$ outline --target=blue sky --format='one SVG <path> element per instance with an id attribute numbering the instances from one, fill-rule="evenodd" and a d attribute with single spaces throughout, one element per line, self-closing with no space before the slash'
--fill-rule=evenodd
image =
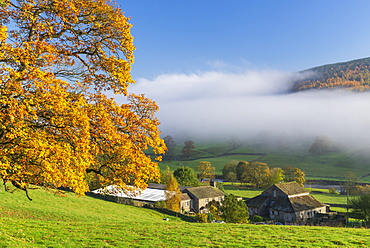
<path id="1" fill-rule="evenodd" d="M 117 0 L 126 16 L 131 17 L 132 29 L 136 51 L 132 73 L 138 84 L 130 87 L 129 92 L 144 94 L 158 103 L 160 110 L 157 115 L 161 123 L 160 128 L 164 135 L 180 136 L 184 139 L 193 139 L 215 137 L 220 133 L 225 138 L 233 136 L 254 136 L 261 132 L 269 132 L 277 135 L 288 134 L 292 137 L 311 137 L 312 142 L 317 135 L 327 135 L 334 140 L 352 140 L 355 145 L 364 144 L 369 145 L 370 135 L 368 131 L 370 124 L 370 116 L 363 115 L 370 109 L 370 93 L 358 94 L 339 92 L 306 92 L 291 94 L 281 94 L 299 77 L 305 76 L 296 72 L 321 65 L 352 60 L 370 56 L 370 1 L 360 0 L 343 1 L 339 0 L 294 0 L 231 0 L 227 1 L 211 0 Z"/>
<path id="2" fill-rule="evenodd" d="M 219 69 L 223 67 L 229 70 L 252 69 L 273 69 L 287 71 L 298 71 L 325 64 L 346 61 L 370 56 L 370 1 L 364 0 L 339 1 L 329 0 L 292 1 L 282 0 L 232 0 L 228 1 L 210 0 L 189 0 L 185 1 L 167 0 L 119 0 L 118 3 L 127 16 L 131 17 L 132 29 L 137 49 L 135 54 L 136 58 L 133 68 L 133 77 L 138 78 L 152 78 L 161 74 L 176 73 L 190 73 L 198 71 Z"/>

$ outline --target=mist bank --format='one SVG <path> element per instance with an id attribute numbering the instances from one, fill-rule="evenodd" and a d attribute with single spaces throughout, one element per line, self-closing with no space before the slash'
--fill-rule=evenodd
<path id="1" fill-rule="evenodd" d="M 273 135 L 287 135 L 296 139 L 302 137 L 314 137 L 318 135 L 325 135 L 334 140 L 358 146 L 370 146 L 370 116 L 368 112 L 370 108 L 370 93 L 355 93 L 344 91 L 333 91 L 321 90 L 292 93 L 290 91 L 295 81 L 311 75 L 270 70 L 263 71 L 246 71 L 242 73 L 214 72 L 202 72 L 191 74 L 181 74 L 161 75 L 151 80 L 147 79 L 139 79 L 130 92 L 144 94 L 157 102 L 160 108 L 157 116 L 161 122 L 160 128 L 164 135 L 194 139 L 227 139 L 231 137 L 240 137 L 240 139 L 254 137 L 261 132 Z"/>

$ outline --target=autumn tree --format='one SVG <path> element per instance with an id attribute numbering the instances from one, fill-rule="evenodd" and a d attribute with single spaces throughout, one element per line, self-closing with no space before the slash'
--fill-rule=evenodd
<path id="1" fill-rule="evenodd" d="M 186 186 L 195 187 L 199 186 L 199 182 L 195 173 L 193 169 L 189 167 L 185 166 L 183 166 L 178 168 L 172 173 L 178 182 L 181 186 Z"/>
<path id="2" fill-rule="evenodd" d="M 249 183 L 251 183 L 256 188 L 264 187 L 268 185 L 269 184 L 270 176 L 270 169 L 267 165 L 266 163 L 258 162 L 252 162 L 247 166 L 242 175 L 242 181 Z"/>
<path id="3" fill-rule="evenodd" d="M 301 185 L 303 188 L 305 181 L 306 183 L 305 174 L 305 173 L 298 168 L 294 168 L 290 166 L 286 166 L 288 167 L 284 167 L 283 172 L 284 170 L 285 177 L 285 181 L 288 182 L 292 182 L 294 181 Z"/>
<path id="4" fill-rule="evenodd" d="M 155 102 L 142 95 L 133 95 L 128 93 L 128 86 L 134 82 L 130 74 L 131 66 L 134 60 L 133 38 L 130 32 L 131 25 L 128 19 L 116 5 L 106 0 L 61 0 L 55 1 L 33 0 L 3 0 L 0 12 L 0 178 L 25 191 L 28 197 L 29 184 L 36 184 L 46 187 L 67 187 L 81 195 L 88 191 L 88 174 L 93 173 L 98 177 L 102 186 L 114 184 L 127 189 L 129 184 L 144 190 L 148 181 L 159 180 L 160 174 L 157 163 L 143 152 L 151 147 L 155 154 L 164 154 L 165 146 L 158 129 L 159 120 L 154 116 L 158 108 Z M 107 97 L 106 93 L 119 95 L 127 99 L 126 104 L 117 104 L 113 98 Z"/>
<path id="5" fill-rule="evenodd" d="M 204 179 L 214 179 L 215 175 L 215 169 L 209 161 L 202 161 L 198 162 L 198 165 L 196 169 L 199 171 L 199 179 L 203 180 Z"/>
<path id="6" fill-rule="evenodd" d="M 295 181 L 301 186 L 304 187 L 304 183 L 306 182 L 305 175 L 305 173 L 298 168 L 295 168 L 295 172 L 294 173 L 295 177 Z"/>
<path id="7" fill-rule="evenodd" d="M 178 212 L 180 209 L 181 197 L 180 199 L 181 193 L 179 189 L 178 184 L 178 183 L 175 177 L 173 176 L 172 176 L 167 184 L 165 188 L 166 204 L 166 208 L 170 209 L 170 210 Z"/>
<path id="8" fill-rule="evenodd" d="M 206 204 L 206 207 L 213 216 L 213 218 L 217 220 L 221 220 L 222 219 L 220 215 L 221 213 L 220 214 L 221 205 L 220 201 L 213 200 L 211 201 L 210 202 Z"/>
<path id="9" fill-rule="evenodd" d="M 186 141 L 185 140 L 184 145 L 182 149 L 182 152 L 183 156 L 190 158 L 195 155 L 196 151 L 194 150 L 195 148 L 194 141 L 188 140 L 190 141 Z"/>
<path id="10" fill-rule="evenodd" d="M 285 177 L 283 169 L 280 168 L 280 167 L 276 167 L 270 170 L 270 181 L 268 186 L 270 186 L 278 183 L 283 182 Z"/>

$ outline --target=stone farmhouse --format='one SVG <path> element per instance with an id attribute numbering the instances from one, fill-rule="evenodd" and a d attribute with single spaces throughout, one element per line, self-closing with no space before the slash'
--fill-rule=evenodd
<path id="1" fill-rule="evenodd" d="M 319 213 L 326 213 L 330 207 L 318 201 L 296 182 L 290 182 L 288 183 L 282 183 L 274 185 L 265 190 L 262 194 L 250 199 L 246 202 L 251 216 L 256 215 L 269 218 L 277 221 L 286 222 L 292 222 L 312 218 Z"/>
<path id="2" fill-rule="evenodd" d="M 180 208 L 182 211 L 199 213 L 200 212 L 207 212 L 206 206 L 209 202 L 213 200 L 218 201 L 222 201 L 225 195 L 222 191 L 217 188 L 215 184 L 211 186 L 189 187 L 179 186 L 181 193 L 180 197 L 181 199 Z M 159 201 L 164 201 L 166 198 L 164 189 L 166 185 L 160 184 L 149 183 L 147 188 L 143 191 L 139 190 L 132 193 L 128 195 L 121 191 L 115 190 L 114 186 L 108 186 L 106 190 L 100 189 L 92 191 L 92 193 L 97 194 L 104 194 L 118 198 L 116 202 L 126 202 L 123 200 L 132 200 L 148 204 L 153 204 Z"/>
<path id="3" fill-rule="evenodd" d="M 207 212 L 206 205 L 213 200 L 221 202 L 224 198 L 225 194 L 220 190 L 216 187 L 208 186 L 200 186 L 202 187 L 198 187 L 186 188 L 183 192 L 184 198 L 188 196 L 189 200 L 190 206 L 181 207 L 186 211 L 189 211 L 197 213 L 202 212 Z"/>

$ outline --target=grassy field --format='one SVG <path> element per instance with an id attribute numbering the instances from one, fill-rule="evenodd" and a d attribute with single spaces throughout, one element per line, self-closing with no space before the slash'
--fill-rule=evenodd
<path id="1" fill-rule="evenodd" d="M 29 201 L 22 192 L 17 191 L 12 194 L 1 190 L 0 195 L 0 247 L 370 247 L 370 239 L 367 229 L 291 226 L 254 225 L 250 224 L 205 224 L 184 222 L 177 218 L 158 213 L 147 209 L 113 203 L 88 197 L 78 197 L 70 193 L 65 197 L 40 190 L 31 191 L 33 201 Z M 165 222 L 163 218 L 170 218 Z"/>
<path id="2" fill-rule="evenodd" d="M 177 145 L 175 152 L 177 156 L 177 160 L 167 161 L 160 162 L 160 166 L 163 170 L 167 165 L 173 170 L 180 166 L 188 166 L 195 169 L 199 161 L 209 161 L 216 169 L 216 174 L 221 174 L 223 166 L 227 163 L 233 160 L 239 161 L 243 160 L 248 161 L 258 161 L 267 163 L 271 168 L 276 167 L 282 167 L 290 166 L 299 168 L 305 172 L 308 179 L 343 180 L 346 172 L 353 171 L 359 178 L 370 173 L 370 158 L 358 152 L 349 150 L 345 151 L 335 151 L 322 155 L 311 155 L 308 153 L 309 145 L 299 145 L 289 148 L 274 149 L 256 146 L 252 146 L 246 143 L 231 151 L 231 145 L 226 142 L 223 143 L 195 143 L 197 154 L 192 160 L 185 159 L 180 156 L 181 152 L 182 144 Z M 359 180 L 359 182 L 370 183 L 370 176 Z M 237 153 L 232 155 L 219 156 L 228 151 L 232 153 Z M 262 153 L 266 154 L 265 156 L 251 155 L 247 154 Z"/>
<path id="3" fill-rule="evenodd" d="M 215 157 L 211 158 L 190 160 L 176 161 L 165 161 L 160 163 L 160 167 L 163 169 L 167 166 L 168 166 L 173 170 L 174 170 L 179 167 L 183 166 L 187 166 L 196 170 L 196 168 L 198 164 L 198 162 L 203 161 L 209 161 L 216 169 L 215 173 L 218 174 L 222 174 L 222 170 L 224 166 L 224 165 L 233 160 L 238 161 L 250 161 L 258 159 L 261 156 L 249 155 L 229 155 L 227 156 Z"/>

